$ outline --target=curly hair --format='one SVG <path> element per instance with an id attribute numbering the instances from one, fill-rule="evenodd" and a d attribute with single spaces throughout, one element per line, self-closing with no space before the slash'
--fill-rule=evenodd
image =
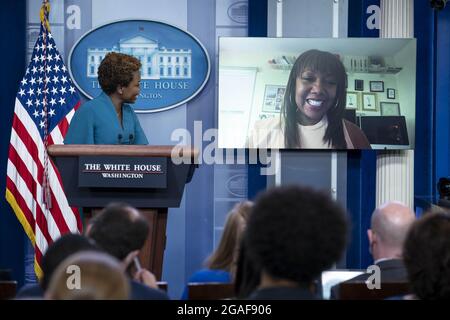
<path id="1" fill-rule="evenodd" d="M 98 81 L 103 91 L 107 94 L 111 94 L 115 92 L 118 86 L 128 86 L 133 79 L 133 73 L 140 70 L 141 66 L 141 62 L 136 58 L 132 56 L 115 52 L 109 52 L 103 59 L 98 69 Z"/>
<path id="2" fill-rule="evenodd" d="M 346 101 L 346 90 L 347 76 L 344 65 L 336 55 L 328 52 L 313 49 L 302 53 L 297 59 L 290 73 L 282 106 L 280 115 L 281 121 L 284 125 L 285 145 L 288 148 L 297 148 L 301 145 L 297 123 L 297 113 L 298 107 L 295 100 L 296 88 L 296 81 L 305 69 L 316 71 L 327 74 L 332 74 L 336 77 L 337 87 L 335 107 L 330 108 L 327 113 L 328 121 L 328 125 L 323 140 L 325 142 L 330 142 L 333 147 L 337 149 L 347 149 L 346 145 L 342 120 L 344 116 Z"/>
<path id="3" fill-rule="evenodd" d="M 450 212 L 439 211 L 427 213 L 413 224 L 408 234 L 404 245 L 403 256 L 412 288 L 418 298 L 427 300 L 450 299 Z"/>
<path id="4" fill-rule="evenodd" d="M 249 255 L 259 269 L 276 278 L 294 281 L 301 285 L 308 285 L 324 270 L 329 268 L 340 259 L 347 241 L 347 220 L 344 211 L 339 204 L 332 200 L 328 194 L 305 187 L 293 186 L 275 188 L 267 191 L 257 198 L 249 220 L 245 238 Z"/>
<path id="5" fill-rule="evenodd" d="M 105 208 L 91 220 L 91 227 L 88 236 L 94 240 L 99 247 L 118 259 L 123 260 L 131 252 L 135 250 L 140 250 L 144 245 L 149 229 L 148 222 L 140 215 L 136 217 L 132 213 L 136 210 L 126 204 L 118 203 L 114 203 L 109 205 Z"/>

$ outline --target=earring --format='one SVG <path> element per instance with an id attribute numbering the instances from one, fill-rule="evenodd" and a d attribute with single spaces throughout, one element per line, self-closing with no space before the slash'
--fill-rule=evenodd
<path id="1" fill-rule="evenodd" d="M 336 103 L 333 108 L 336 109 L 338 108 L 339 101 L 337 98 Z"/>

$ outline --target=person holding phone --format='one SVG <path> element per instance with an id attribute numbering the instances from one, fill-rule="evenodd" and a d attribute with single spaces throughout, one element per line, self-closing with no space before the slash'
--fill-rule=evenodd
<path id="1" fill-rule="evenodd" d="M 154 274 L 144 268 L 142 268 L 137 260 L 139 254 L 143 247 L 148 234 L 149 225 L 147 221 L 137 209 L 124 203 L 111 203 L 89 221 L 89 225 L 86 229 L 86 235 L 90 238 L 94 240 L 97 246 L 122 262 L 122 265 L 128 277 L 131 291 L 130 295 L 130 299 L 135 300 L 166 300 L 169 298 L 165 292 L 158 290 L 158 286 Z"/>

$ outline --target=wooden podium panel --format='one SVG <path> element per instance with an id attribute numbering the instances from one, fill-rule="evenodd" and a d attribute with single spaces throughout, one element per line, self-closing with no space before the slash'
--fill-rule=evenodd
<path id="1" fill-rule="evenodd" d="M 194 163 L 198 156 L 198 151 L 193 148 L 183 148 L 171 146 L 145 146 L 123 145 L 53 145 L 48 148 L 49 154 L 55 162 L 60 172 L 69 205 L 83 208 L 85 226 L 89 223 L 90 218 L 111 202 L 124 202 L 139 209 L 149 224 L 149 233 L 140 254 L 141 265 L 153 272 L 158 280 L 161 280 L 166 239 L 166 231 L 168 208 L 173 207 L 179 207 L 184 190 L 185 184 L 190 182 L 197 165 Z M 141 157 L 145 158 L 160 157 L 167 157 L 167 184 L 165 188 L 148 188 L 144 186 L 140 188 L 118 187 L 111 188 L 105 187 L 80 187 L 79 182 L 79 159 L 83 156 L 104 156 L 121 158 L 121 162 L 126 162 L 128 157 Z M 189 161 L 176 165 L 171 159 L 173 148 L 184 159 Z"/>

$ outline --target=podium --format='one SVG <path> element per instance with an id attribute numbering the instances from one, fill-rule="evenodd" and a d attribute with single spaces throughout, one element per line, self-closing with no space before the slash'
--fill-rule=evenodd
<path id="1" fill-rule="evenodd" d="M 185 185 L 191 181 L 196 166 L 195 162 L 198 156 L 198 150 L 189 147 L 171 146 L 115 145 L 53 145 L 48 147 L 48 153 L 56 165 L 60 173 L 69 205 L 83 208 L 85 226 L 89 223 L 89 219 L 111 202 L 124 202 L 139 209 L 149 224 L 149 232 L 140 256 L 141 265 L 153 272 L 158 280 L 161 280 L 164 252 L 166 240 L 166 229 L 168 208 L 179 208 Z M 175 164 L 171 158 L 172 154 L 176 155 L 179 164 Z"/>

